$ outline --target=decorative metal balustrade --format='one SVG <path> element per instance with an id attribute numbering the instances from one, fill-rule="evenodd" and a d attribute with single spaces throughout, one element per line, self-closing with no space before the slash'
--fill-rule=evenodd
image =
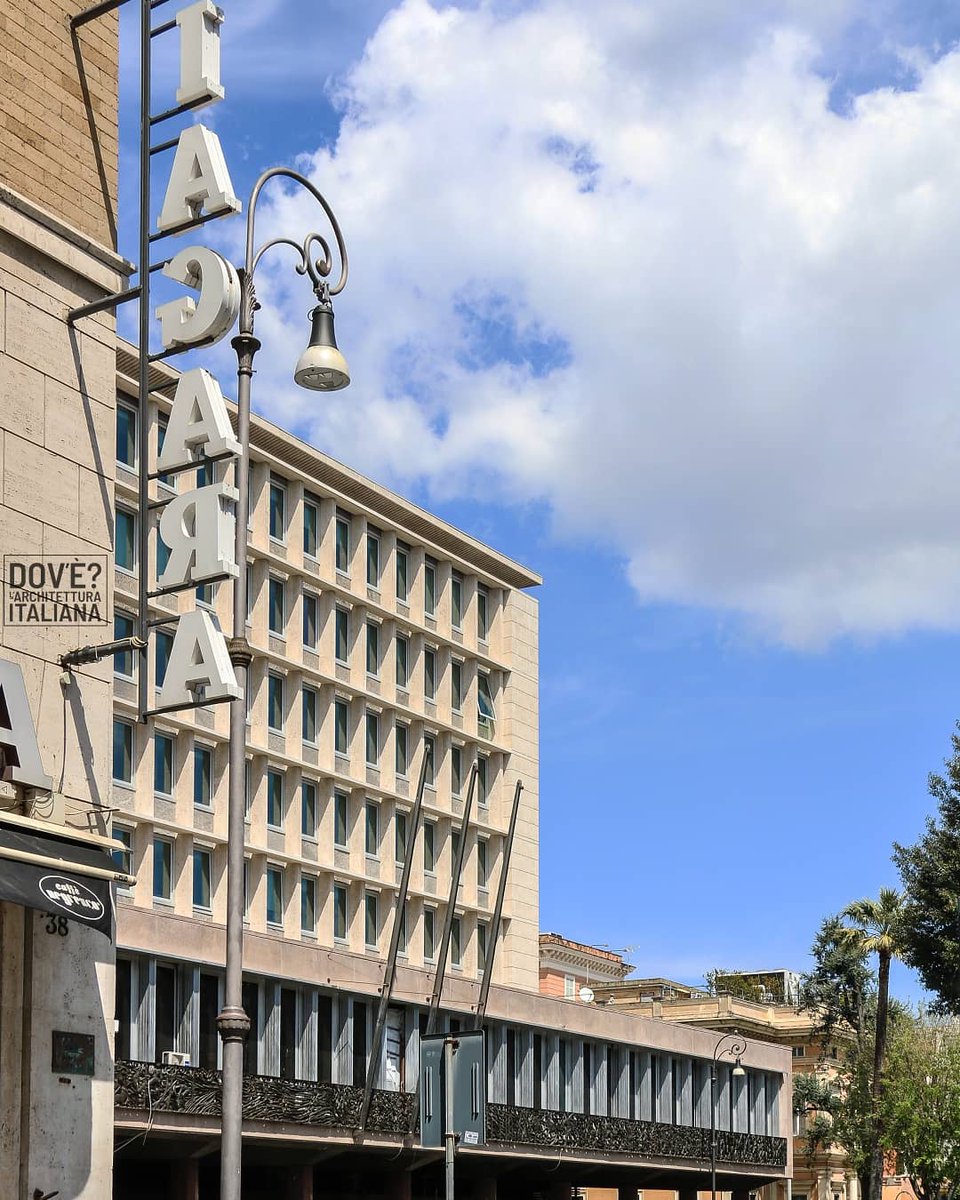
<path id="1" fill-rule="evenodd" d="M 703 1164 L 710 1156 L 710 1131 L 701 1128 L 494 1104 L 488 1104 L 488 1138 L 489 1142 L 555 1150 L 564 1149 L 627 1156 L 692 1160 Z M 264 1076 L 244 1077 L 243 1114 L 246 1119 L 348 1129 L 358 1129 L 364 1089 L 336 1084 L 286 1080 Z M 115 1104 L 116 1108 L 218 1117 L 222 1108 L 220 1072 L 187 1067 L 164 1066 L 119 1060 L 115 1070 Z M 787 1145 L 784 1138 L 718 1131 L 718 1161 L 722 1163 L 782 1170 L 786 1165 Z M 404 1135 L 410 1129 L 414 1097 L 409 1093 L 374 1091 L 367 1123 L 369 1132 Z"/>

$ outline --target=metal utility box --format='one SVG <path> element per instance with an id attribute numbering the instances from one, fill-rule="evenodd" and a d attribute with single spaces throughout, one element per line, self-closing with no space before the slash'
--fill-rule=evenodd
<path id="1" fill-rule="evenodd" d="M 452 1089 L 450 1119 L 460 1145 L 475 1147 L 486 1144 L 486 1090 L 485 1041 L 482 1029 L 449 1034 L 439 1034 L 421 1038 L 420 1075 L 421 1145 L 426 1148 L 439 1148 L 444 1145 L 448 1108 L 445 1057 L 452 1054 Z"/>

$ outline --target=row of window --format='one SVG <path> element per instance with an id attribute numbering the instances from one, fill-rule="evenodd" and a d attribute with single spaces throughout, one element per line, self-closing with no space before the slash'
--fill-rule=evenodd
<path id="1" fill-rule="evenodd" d="M 138 467 L 137 409 L 126 400 L 119 400 L 116 412 L 116 460 L 133 471 Z M 287 542 L 290 521 L 286 481 L 271 472 L 269 488 L 268 525 L 270 539 L 283 544 Z M 128 571 L 136 570 L 137 554 L 136 513 L 121 507 L 117 509 L 116 530 L 117 565 Z M 302 529 L 302 549 L 305 557 L 316 561 L 319 550 L 320 500 L 306 493 L 303 502 Z M 349 577 L 353 555 L 351 514 L 337 508 L 335 536 L 335 566 L 339 573 Z M 383 561 L 380 530 L 368 525 L 365 537 L 365 573 L 367 586 L 379 591 L 382 585 Z M 398 541 L 394 557 L 394 579 L 396 599 L 403 605 L 409 601 L 410 567 L 410 547 Z M 437 562 L 428 556 L 424 563 L 424 611 L 427 616 L 435 616 L 438 602 Z M 451 625 L 456 631 L 462 628 L 464 613 L 464 590 L 462 574 L 452 572 L 450 588 Z M 485 643 L 489 634 L 489 594 L 484 585 L 477 585 L 477 639 Z M 197 471 L 197 487 L 213 481 L 213 464 L 205 464 Z M 158 417 L 157 450 L 161 451 L 166 430 L 166 418 Z M 158 571 L 163 569 L 168 552 L 158 538 Z M 174 491 L 177 481 L 171 476 L 162 476 L 159 481 Z M 251 485 L 248 489 L 248 525 L 255 491 Z"/>
<path id="2" fill-rule="evenodd" d="M 132 721 L 118 717 L 113 721 L 113 756 L 112 775 L 115 782 L 132 786 L 135 781 L 134 743 L 136 730 Z M 173 797 L 176 774 L 175 735 L 154 730 L 154 793 L 161 796 Z M 211 807 L 214 787 L 214 748 L 196 741 L 193 748 L 194 803 L 202 807 Z M 381 715 L 368 709 L 365 714 L 365 763 L 372 769 L 379 770 L 382 752 Z M 407 779 L 412 762 L 409 724 L 394 721 L 394 771 L 400 779 Z M 350 703 L 337 696 L 334 708 L 334 751 L 340 757 L 348 757 L 350 734 Z M 318 733 L 318 692 L 305 686 L 302 691 L 302 741 L 316 746 Z M 450 744 L 450 792 L 455 798 L 461 795 L 469 773 L 462 746 Z M 270 675 L 268 691 L 269 705 L 268 727 L 275 732 L 282 732 L 283 677 Z M 489 758 L 479 753 L 475 759 L 477 771 L 476 800 L 482 808 L 489 804 Z M 421 735 L 423 753 L 426 757 L 425 782 L 427 786 L 436 786 L 436 737 L 425 733 Z"/>
<path id="3" fill-rule="evenodd" d="M 172 904 L 175 875 L 175 840 L 157 834 L 152 841 L 153 868 L 152 881 L 152 898 L 162 904 Z M 194 908 L 209 914 L 212 909 L 213 849 L 194 845 L 191 853 L 192 901 Z M 267 925 L 282 929 L 284 918 L 285 874 L 283 866 L 267 865 L 264 874 L 264 914 Z M 317 937 L 318 911 L 318 877 L 299 871 L 300 931 L 310 937 Z M 382 932 L 380 894 L 365 890 L 362 899 L 364 944 L 369 949 L 379 949 Z M 332 932 L 335 941 L 346 942 L 348 938 L 349 889 L 346 884 L 334 882 L 332 890 Z M 425 905 L 422 914 L 422 949 L 425 962 L 435 961 L 437 950 L 437 909 Z M 129 875 L 133 874 L 133 830 L 117 825 L 114 830 L 115 839 L 124 843 L 123 849 L 113 850 L 113 857 L 118 869 Z M 461 967 L 463 960 L 462 920 L 458 915 L 453 921 L 451 929 L 450 962 L 453 967 Z M 478 970 L 482 970 L 486 956 L 486 924 L 477 922 Z M 400 917 L 399 953 L 407 954 L 407 912 L 405 906 Z M 486 843 L 478 844 L 478 871 L 486 881 Z M 249 916 L 248 893 L 248 868 L 244 864 L 244 915 Z M 424 832 L 430 829 L 429 856 L 434 854 L 434 828 L 426 822 Z M 428 870 L 428 843 L 424 841 L 424 865 Z M 402 861 L 399 846 L 397 862 Z"/>

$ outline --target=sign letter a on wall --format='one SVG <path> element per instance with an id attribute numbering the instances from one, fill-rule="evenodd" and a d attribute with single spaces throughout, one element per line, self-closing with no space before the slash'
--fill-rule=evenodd
<path id="1" fill-rule="evenodd" d="M 2 759 L 0 777 L 6 782 L 41 791 L 51 791 L 52 779 L 43 772 L 35 726 L 31 714 L 21 670 L 15 663 L 0 659 L 0 752 Z"/>

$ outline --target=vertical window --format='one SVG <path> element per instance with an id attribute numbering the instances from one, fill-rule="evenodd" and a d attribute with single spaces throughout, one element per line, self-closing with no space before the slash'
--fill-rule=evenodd
<path id="1" fill-rule="evenodd" d="M 252 565 L 248 564 L 246 568 L 246 620 L 247 624 L 251 623 L 256 601 L 256 590 L 254 578 L 254 573 Z"/>
<path id="2" fill-rule="evenodd" d="M 271 538 L 281 541 L 285 541 L 286 531 L 286 486 L 281 482 L 271 478 L 269 501 L 269 533 Z"/>
<path id="3" fill-rule="evenodd" d="M 132 469 L 137 468 L 137 410 L 124 403 L 118 403 L 116 410 L 116 456 L 118 462 Z"/>
<path id="4" fill-rule="evenodd" d="M 408 639 L 404 636 L 397 634 L 396 639 L 396 687 L 406 689 L 408 685 Z"/>
<path id="5" fill-rule="evenodd" d="M 209 583 L 198 585 L 195 592 L 197 602 L 203 606 L 210 607 L 214 607 L 215 588 L 214 584 Z"/>
<path id="6" fill-rule="evenodd" d="M 435 940 L 435 912 L 433 909 L 425 908 L 423 914 L 423 956 L 426 961 L 434 961 L 436 951 Z"/>
<path id="7" fill-rule="evenodd" d="M 493 736 L 495 717 L 489 674 L 480 671 L 478 675 L 478 728 L 480 733 L 488 738 Z"/>
<path id="8" fill-rule="evenodd" d="M 436 654 L 434 650 L 429 648 L 425 648 L 424 653 L 424 694 L 427 699 L 434 700 L 436 693 Z"/>
<path id="9" fill-rule="evenodd" d="M 487 934 L 488 932 L 486 923 L 478 922 L 477 927 L 477 964 L 478 972 L 485 971 L 487 960 Z"/>
<path id="10" fill-rule="evenodd" d="M 370 856 L 379 857 L 379 805 L 368 801 L 365 806 L 365 853 Z"/>
<path id="11" fill-rule="evenodd" d="M 115 535 L 115 566 L 132 573 L 136 571 L 137 561 L 137 517 L 135 513 L 119 506 L 116 510 Z"/>
<path id="12" fill-rule="evenodd" d="M 463 695 L 462 688 L 462 663 L 457 660 L 451 660 L 451 703 L 453 711 L 458 712 L 462 710 Z"/>
<path id="13" fill-rule="evenodd" d="M 317 705 L 317 693 L 313 688 L 304 686 L 302 690 L 302 739 L 304 743 L 316 744 L 318 732 Z"/>
<path id="14" fill-rule="evenodd" d="M 334 843 L 337 848 L 346 849 L 348 844 L 348 798 L 346 794 L 341 792 L 335 792 L 334 801 Z"/>
<path id="15" fill-rule="evenodd" d="M 348 516 L 338 511 L 336 519 L 336 570 L 342 573 L 349 574 L 350 568 L 350 521 Z"/>
<path id="16" fill-rule="evenodd" d="M 318 623 L 318 599 L 315 594 L 304 592 L 302 599 L 302 638 L 304 647 L 313 650 L 317 649 Z"/>
<path id="17" fill-rule="evenodd" d="M 269 600 L 268 623 L 269 632 L 278 636 L 284 636 L 285 628 L 285 588 L 284 581 L 271 576 L 269 580 Z"/>
<path id="18" fill-rule="evenodd" d="M 247 476 L 248 480 L 247 499 L 247 523 L 248 529 L 252 529 L 253 525 L 253 517 L 256 507 L 256 492 L 255 481 L 256 477 L 255 472 L 254 463 L 249 460 Z"/>
<path id="19" fill-rule="evenodd" d="M 488 589 L 482 585 L 478 585 L 477 592 L 477 636 L 479 641 L 486 641 L 488 637 Z"/>
<path id="20" fill-rule="evenodd" d="M 365 909 L 364 920 L 365 944 L 367 948 L 375 949 L 378 943 L 379 925 L 379 906 L 378 897 L 375 893 L 367 892 L 365 896 Z"/>
<path id="21" fill-rule="evenodd" d="M 478 839 L 477 846 L 477 886 L 481 889 L 487 889 L 488 885 L 488 874 L 487 843 L 486 839 Z"/>
<path id="22" fill-rule="evenodd" d="M 433 786 L 435 782 L 436 756 L 436 745 L 434 737 L 430 735 L 424 735 L 424 752 L 426 756 L 426 762 L 425 781 L 427 785 Z"/>
<path id="23" fill-rule="evenodd" d="M 477 794 L 478 804 L 482 806 L 486 806 L 488 802 L 488 759 L 482 755 L 478 755 L 477 762 Z"/>
<path id="24" fill-rule="evenodd" d="M 433 616 L 436 610 L 436 564 L 434 560 L 426 557 L 424 569 L 424 610 L 426 615 Z"/>
<path id="25" fill-rule="evenodd" d="M 267 769 L 267 825 L 276 828 L 282 828 L 283 820 L 283 776 L 280 772 L 273 769 Z"/>
<path id="26" fill-rule="evenodd" d="M 173 645 L 174 637 L 167 630 L 158 629 L 155 634 L 155 682 L 157 687 L 161 687 L 164 681 Z"/>
<path id="27" fill-rule="evenodd" d="M 284 987 L 280 992 L 279 1051 L 279 1077 L 286 1080 L 294 1080 L 296 1076 L 296 1063 L 299 1038 L 297 1014 L 298 1004 L 298 995 L 296 989 Z"/>
<path id="28" fill-rule="evenodd" d="M 451 623 L 453 628 L 459 630 L 462 624 L 463 581 L 460 573 L 454 572 L 451 578 Z"/>
<path id="29" fill-rule="evenodd" d="M 133 726 L 127 722 L 115 719 L 113 723 L 113 779 L 120 782 L 127 783 L 133 783 Z"/>
<path id="30" fill-rule="evenodd" d="M 311 935 L 316 935 L 316 880 L 309 876 L 301 876 L 300 895 L 300 924 L 301 932 Z"/>
<path id="31" fill-rule="evenodd" d="M 303 505 L 303 555 L 316 560 L 318 553 L 318 541 L 319 511 L 316 503 L 305 499 Z"/>
<path id="32" fill-rule="evenodd" d="M 153 896 L 157 899 L 169 900 L 172 896 L 172 861 L 173 847 L 171 842 L 161 838 L 153 838 Z"/>
<path id="33" fill-rule="evenodd" d="M 210 807 L 212 803 L 213 791 L 213 752 L 208 746 L 194 745 L 194 804 L 203 807 Z"/>
<path id="34" fill-rule="evenodd" d="M 459 917 L 455 917 L 451 925 L 451 966 L 458 967 L 462 966 L 461 920 Z"/>
<path id="35" fill-rule="evenodd" d="M 366 762 L 368 766 L 378 767 L 379 759 L 379 715 L 368 711 L 366 717 Z"/>
<path id="36" fill-rule="evenodd" d="M 193 856 L 193 904 L 195 908 L 210 909 L 211 905 L 211 854 L 209 850 L 194 847 Z"/>
<path id="37" fill-rule="evenodd" d="M 166 796 L 173 795 L 174 746 L 173 738 L 165 734 L 155 733 L 154 738 L 154 789 L 156 793 Z"/>
<path id="38" fill-rule="evenodd" d="M 157 422 L 157 454 L 158 458 L 163 448 L 168 426 L 168 418 L 164 415 L 158 415 Z M 158 475 L 158 482 L 172 490 L 176 490 L 176 476 L 168 473 Z"/>
<path id="39" fill-rule="evenodd" d="M 576 982 L 575 977 L 569 975 L 565 975 L 564 980 L 564 998 L 571 999 L 575 997 L 575 986 Z"/>
<path id="40" fill-rule="evenodd" d="M 277 732 L 283 732 L 283 711 L 284 707 L 283 686 L 283 676 L 270 673 L 268 677 L 268 726 L 270 730 Z"/>
<path id="41" fill-rule="evenodd" d="M 132 830 L 114 825 L 112 832 L 113 839 L 122 843 L 124 848 L 117 848 L 111 851 L 111 856 L 118 870 L 122 873 L 128 875 L 133 875 L 133 835 Z"/>
<path id="42" fill-rule="evenodd" d="M 451 870 L 451 874 L 454 872 L 460 852 L 461 842 L 461 833 L 457 830 L 451 830 L 451 861 L 450 866 Z"/>
<path id="43" fill-rule="evenodd" d="M 268 867 L 266 873 L 266 919 L 269 924 L 278 925 L 282 923 L 282 873 L 279 868 Z"/>
<path id="44" fill-rule="evenodd" d="M 344 756 L 348 754 L 348 702 L 344 699 L 338 697 L 335 701 L 335 753 Z"/>
<path id="45" fill-rule="evenodd" d="M 253 796 L 252 775 L 252 765 L 251 761 L 247 759 L 244 764 L 244 808 L 245 820 L 249 822 L 252 809 Z"/>
<path id="46" fill-rule="evenodd" d="M 127 649 L 113 656 L 114 674 L 118 677 L 126 679 L 134 679 L 135 652 L 131 649 Z M 133 617 L 127 614 L 117 611 L 114 617 L 114 636 L 116 640 L 134 637 L 135 623 Z"/>
<path id="47" fill-rule="evenodd" d="M 380 550 L 381 546 L 379 532 L 371 530 L 367 534 L 366 578 L 368 587 L 379 589 L 381 572 L 380 559 Z"/>
<path id="48" fill-rule="evenodd" d="M 398 722 L 395 726 L 395 748 L 396 752 L 395 765 L 396 774 L 403 777 L 407 776 L 408 762 L 408 727 Z"/>
<path id="49" fill-rule="evenodd" d="M 156 533 L 156 574 L 159 579 L 165 571 L 169 562 L 171 552 L 170 549 L 161 537 L 158 529 Z"/>
<path id="50" fill-rule="evenodd" d="M 408 599 L 408 548 L 398 541 L 395 558 L 396 568 L 396 597 L 399 602 L 406 603 Z"/>
<path id="51" fill-rule="evenodd" d="M 407 826 L 407 814 L 401 810 L 397 810 L 395 814 L 395 860 L 397 864 L 403 864 L 406 860 Z"/>
<path id="52" fill-rule="evenodd" d="M 216 481 L 215 472 L 215 464 L 209 461 L 205 461 L 197 468 L 196 477 L 196 484 L 197 488 L 208 486 Z"/>
<path id="53" fill-rule="evenodd" d="M 301 784 L 301 835 L 310 838 L 315 838 L 317 831 L 317 787 L 313 781 L 303 780 Z"/>
<path id="54" fill-rule="evenodd" d="M 333 890 L 333 933 L 334 939 L 341 941 L 345 940 L 347 935 L 347 890 L 345 886 L 335 883 Z"/>
<path id="55" fill-rule="evenodd" d="M 349 615 L 347 611 L 338 607 L 335 612 L 335 656 L 338 663 L 347 664 L 349 659 Z"/>
<path id="56" fill-rule="evenodd" d="M 436 838 L 436 826 L 434 822 L 428 821 L 424 821 L 424 871 L 429 874 L 435 873 L 436 867 L 435 842 Z"/>
<path id="57" fill-rule="evenodd" d="M 452 745 L 450 750 L 451 762 L 451 793 L 455 796 L 459 796 L 462 788 L 462 751 L 460 746 Z"/>
<path id="58" fill-rule="evenodd" d="M 369 675 L 379 676 L 379 626 L 374 622 L 366 622 L 366 670 Z"/>
<path id="59" fill-rule="evenodd" d="M 405 902 L 396 916 L 399 922 L 398 947 L 398 954 L 406 957 L 407 951 L 407 907 Z"/>

